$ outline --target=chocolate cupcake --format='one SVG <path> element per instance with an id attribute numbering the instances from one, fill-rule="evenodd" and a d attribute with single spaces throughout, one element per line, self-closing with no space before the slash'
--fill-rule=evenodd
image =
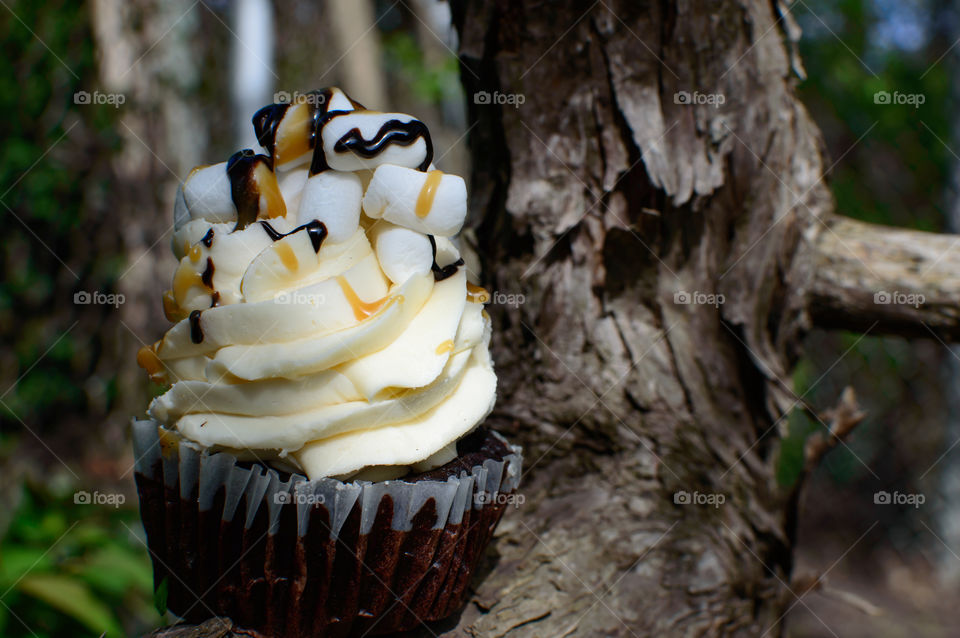
<path id="1" fill-rule="evenodd" d="M 483 308 L 490 294 L 469 282 L 454 239 L 466 216 L 466 190 L 462 178 L 434 169 L 429 131 L 411 115 L 370 112 L 337 89 L 324 89 L 294 104 L 270 104 L 253 117 L 257 138 L 267 153 L 242 150 L 223 163 L 194 169 L 182 185 L 176 200 L 173 249 L 180 262 L 163 300 L 164 313 L 174 324 L 162 339 L 136 356 L 153 381 L 169 387 L 134 424 L 137 486 L 158 589 L 166 593 L 169 610 L 192 621 L 225 614 L 240 626 L 271 636 L 340 636 L 397 632 L 453 614 L 462 605 L 474 569 L 519 481 L 521 450 L 480 426 L 495 402 L 496 380 L 488 350 L 491 323 Z"/>

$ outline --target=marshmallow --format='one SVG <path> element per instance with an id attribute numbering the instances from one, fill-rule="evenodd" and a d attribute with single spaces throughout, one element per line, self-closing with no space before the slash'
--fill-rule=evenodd
<path id="1" fill-rule="evenodd" d="M 335 171 L 326 171 L 309 177 L 303 189 L 298 212 L 298 224 L 305 224 L 315 219 L 320 221 L 327 227 L 327 241 L 338 243 L 344 241 L 353 235 L 358 228 L 363 192 L 360 178 L 351 173 Z"/>
<path id="2" fill-rule="evenodd" d="M 307 168 L 300 168 L 282 173 L 278 175 L 278 185 L 282 196 L 288 210 L 298 210 L 301 199 L 302 193 L 308 177 L 308 172 Z"/>
<path id="3" fill-rule="evenodd" d="M 185 201 L 182 184 L 180 184 L 177 191 L 174 208 L 174 227 L 175 231 L 179 230 L 192 219 Z"/>
<path id="4" fill-rule="evenodd" d="M 402 284 L 414 275 L 430 272 L 433 261 L 433 250 L 427 235 L 385 222 L 380 220 L 369 232 L 381 268 L 391 282 L 398 285 Z"/>
<path id="5" fill-rule="evenodd" d="M 459 232 L 465 220 L 467 208 L 465 181 L 460 177 L 435 171 L 427 173 L 399 166 L 383 165 L 377 169 L 363 199 L 363 210 L 370 218 L 381 218 L 398 225 L 426 234 L 449 237 Z"/>
<path id="6" fill-rule="evenodd" d="M 302 164 L 311 158 L 315 140 L 315 130 L 318 119 L 329 111 L 348 111 L 362 107 L 338 88 L 333 87 L 296 95 L 295 103 L 275 103 L 260 109 L 252 119 L 258 141 L 270 154 L 274 161 L 277 170 L 284 171 Z"/>
<path id="7" fill-rule="evenodd" d="M 321 139 L 316 153 L 324 153 L 322 157 L 315 156 L 311 171 L 315 173 L 328 168 L 344 171 L 351 171 L 375 168 L 384 164 L 394 164 L 414 168 L 429 165 L 433 154 L 432 142 L 426 126 L 420 121 L 409 115 L 397 113 L 384 113 L 372 111 L 332 112 L 320 122 L 318 133 Z"/>
<path id="8" fill-rule="evenodd" d="M 181 186 L 184 206 L 193 220 L 201 218 L 214 223 L 220 223 L 230 221 L 236 218 L 236 208 L 232 198 L 230 177 L 227 172 L 227 162 L 194 168 Z M 184 214 L 175 207 L 175 220 L 184 218 Z"/>

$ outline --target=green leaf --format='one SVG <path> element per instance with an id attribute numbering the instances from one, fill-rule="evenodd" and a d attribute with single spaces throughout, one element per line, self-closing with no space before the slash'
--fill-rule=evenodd
<path id="1" fill-rule="evenodd" d="M 123 636 L 122 630 L 116 619 L 108 608 L 97 599 L 86 585 L 79 581 L 70 577 L 53 574 L 28 574 L 16 585 L 20 591 L 44 602 L 77 621 L 100 636 L 104 632 L 110 636 Z"/>
<path id="2" fill-rule="evenodd" d="M 167 602 L 169 585 L 167 578 L 164 578 L 154 593 L 154 604 L 158 613 L 163 617 L 167 611 Z"/>

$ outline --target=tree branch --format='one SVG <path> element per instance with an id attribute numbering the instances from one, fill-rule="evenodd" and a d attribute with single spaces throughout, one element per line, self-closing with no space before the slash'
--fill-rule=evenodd
<path id="1" fill-rule="evenodd" d="M 807 312 L 814 326 L 910 336 L 930 336 L 931 332 L 946 341 L 960 341 L 960 249 L 960 236 L 930 233 L 875 225 L 839 216 L 812 227 L 802 243 L 799 258 L 800 279 L 807 305 Z"/>

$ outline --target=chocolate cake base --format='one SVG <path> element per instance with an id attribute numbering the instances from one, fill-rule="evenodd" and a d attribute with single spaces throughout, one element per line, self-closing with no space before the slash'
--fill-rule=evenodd
<path id="1" fill-rule="evenodd" d="M 356 501 L 334 539 L 330 531 L 331 513 L 323 503 L 310 506 L 308 533 L 298 535 L 297 507 L 285 504 L 271 534 L 267 507 L 257 507 L 251 526 L 245 526 L 248 504 L 242 498 L 230 521 L 224 521 L 225 488 L 217 489 L 211 507 L 201 512 L 196 488 L 182 497 L 180 480 L 165 482 L 160 460 L 149 471 L 136 473 L 141 512 L 154 569 L 155 588 L 166 587 L 168 610 L 189 621 L 197 623 L 216 615 L 230 617 L 236 625 L 267 636 L 293 638 L 378 635 L 412 629 L 425 622 L 443 619 L 458 610 L 466 599 L 471 576 L 504 511 L 506 499 L 495 499 L 466 509 L 459 523 L 437 527 L 437 505 L 430 497 L 413 516 L 410 530 L 395 529 L 393 501 L 389 494 L 382 496 L 368 532 L 361 533 L 361 502 Z M 502 461 L 514 452 L 496 435 L 481 428 L 458 442 L 458 458 L 435 470 L 402 478 L 403 482 L 442 481 L 461 476 L 488 459 Z"/>

